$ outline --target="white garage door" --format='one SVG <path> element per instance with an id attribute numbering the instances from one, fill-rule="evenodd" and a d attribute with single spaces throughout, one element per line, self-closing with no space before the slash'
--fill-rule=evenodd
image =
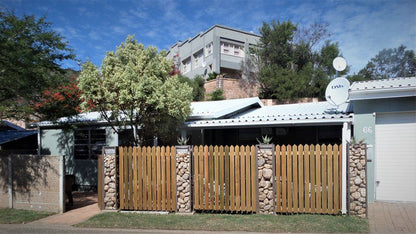
<path id="1" fill-rule="evenodd" d="M 376 149 L 375 147 L 376 187 L 376 200 L 395 201 L 416 201 L 416 112 L 406 112 L 408 113 L 377 114 L 375 131 L 376 137 L 375 141 Z"/>

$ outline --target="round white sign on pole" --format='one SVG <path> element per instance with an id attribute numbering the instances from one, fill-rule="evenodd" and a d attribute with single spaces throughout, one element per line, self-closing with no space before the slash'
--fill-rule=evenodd
<path id="1" fill-rule="evenodd" d="M 350 83 L 346 78 L 342 77 L 338 77 L 330 82 L 327 87 L 326 90 L 325 95 L 326 99 L 330 104 L 338 106 L 344 103 L 348 100 L 349 94 L 348 89 L 349 91 Z"/>
<path id="2" fill-rule="evenodd" d="M 336 57 L 333 61 L 333 66 L 337 71 L 341 71 L 345 70 L 347 65 L 346 60 L 342 57 Z"/>

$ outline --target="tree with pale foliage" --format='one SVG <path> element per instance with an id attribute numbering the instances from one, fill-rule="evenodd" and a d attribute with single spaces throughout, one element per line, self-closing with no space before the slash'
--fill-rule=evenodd
<path id="1" fill-rule="evenodd" d="M 171 62 L 166 59 L 164 50 L 159 53 L 156 48 L 152 47 L 145 48 L 143 44 L 137 42 L 133 36 L 128 36 L 125 42 L 118 47 L 115 52 L 107 52 L 99 71 L 97 67 L 89 62 L 84 63 L 79 78 L 79 87 L 82 92 L 81 98 L 84 100 L 81 106 L 85 111 L 92 106 L 100 111 L 101 117 L 110 123 L 114 131 L 119 132 L 124 129 L 129 128 L 133 130 L 134 145 L 150 145 L 153 141 L 153 137 L 158 137 L 163 143 L 177 136 L 173 133 L 176 129 L 186 118 L 191 113 L 190 104 L 192 97 L 192 88 L 178 80 L 177 75 L 170 75 L 172 69 Z"/>

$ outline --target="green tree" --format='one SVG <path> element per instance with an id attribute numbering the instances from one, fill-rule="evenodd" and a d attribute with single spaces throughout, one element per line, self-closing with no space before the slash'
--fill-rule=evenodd
<path id="1" fill-rule="evenodd" d="M 51 29 L 51 24 L 45 21 L 44 17 L 37 19 L 32 15 L 31 16 L 25 15 L 20 18 L 11 13 L 0 10 L 0 118 L 16 118 L 21 119 L 33 113 L 33 109 L 30 105 L 30 101 L 38 101 L 44 89 L 50 87 L 56 87 L 66 81 L 62 79 L 63 70 L 60 63 L 65 60 L 74 60 L 75 56 L 62 36 Z"/>
<path id="2" fill-rule="evenodd" d="M 177 137 L 172 132 L 190 114 L 190 103 L 192 96 L 192 88 L 178 80 L 176 75 L 170 76 L 172 69 L 171 62 L 165 59 L 164 50 L 160 54 L 154 46 L 146 48 L 135 40 L 133 36 L 128 36 L 125 42 L 120 45 L 115 52 L 107 52 L 102 64 L 100 72 L 96 66 L 89 62 L 83 64 L 79 81 L 79 87 L 82 92 L 81 98 L 84 100 L 81 106 L 85 111 L 91 104 L 100 111 L 102 117 L 112 125 L 114 131 L 118 132 L 129 126 L 133 131 L 135 145 L 150 145 L 154 136 L 163 141 L 168 141 L 167 136 Z"/>
<path id="3" fill-rule="evenodd" d="M 371 59 L 363 69 L 359 71 L 358 76 L 360 76 L 367 80 L 368 79 L 383 79 L 401 77 L 407 77 L 416 76 L 416 61 L 415 52 L 412 50 L 406 50 L 406 46 L 402 45 L 397 48 L 385 49 L 381 50 L 376 56 Z"/>
<path id="4" fill-rule="evenodd" d="M 258 69 L 258 75 L 254 75 L 260 84 L 260 96 L 263 98 L 274 98 L 283 102 L 304 97 L 324 97 L 325 89 L 331 78 L 335 77 L 335 71 L 332 66 L 332 62 L 335 57 L 340 56 L 338 44 L 327 41 L 323 41 L 329 34 L 326 29 L 327 25 L 315 23 L 308 28 L 301 28 L 289 21 L 283 22 L 273 21 L 269 24 L 264 22 L 260 30 L 261 39 L 258 47 L 253 50 L 256 54 L 254 58 L 250 58 L 249 62 L 254 61 L 258 66 L 251 66 Z"/>
<path id="5" fill-rule="evenodd" d="M 178 78 L 181 83 L 185 83 L 189 85 L 188 86 L 192 87 L 192 100 L 195 101 L 200 101 L 204 100 L 204 95 L 205 91 L 204 84 L 205 82 L 203 77 L 199 75 L 195 76 L 194 79 L 191 79 L 185 76 L 178 74 Z"/>

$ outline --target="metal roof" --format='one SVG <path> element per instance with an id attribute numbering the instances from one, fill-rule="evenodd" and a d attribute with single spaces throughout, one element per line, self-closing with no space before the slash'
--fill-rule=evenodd
<path id="1" fill-rule="evenodd" d="M 24 130 L 20 131 L 16 131 L 10 130 L 12 131 L 1 131 L 0 134 L 0 145 L 13 141 L 29 136 L 37 134 L 37 131 L 30 131 Z"/>
<path id="2" fill-rule="evenodd" d="M 192 120 L 193 119 L 213 119 L 224 118 L 228 116 L 237 114 L 247 110 L 247 109 L 255 107 L 261 107 L 264 105 L 258 97 L 253 98 L 234 99 L 226 100 L 214 101 L 192 102 L 191 107 L 192 112 L 188 119 Z"/>
<path id="3" fill-rule="evenodd" d="M 366 81 L 359 82 L 355 82 L 351 85 L 349 90 L 350 100 L 378 99 L 381 98 L 392 98 L 401 97 L 416 96 L 416 77 L 406 77 L 404 78 L 399 78 L 385 79 Z"/>
<path id="4" fill-rule="evenodd" d="M 189 121 L 184 124 L 188 127 L 195 128 L 224 127 L 256 126 L 288 125 L 312 125 L 319 124 L 321 125 L 340 124 L 344 122 L 352 122 L 351 107 L 349 103 L 346 103 L 337 107 L 331 105 L 327 102 L 319 102 L 317 103 L 306 103 L 292 104 L 269 106 L 265 106 L 261 108 L 252 109 L 244 113 L 239 114 L 229 118 L 210 120 L 203 120 Z"/>

